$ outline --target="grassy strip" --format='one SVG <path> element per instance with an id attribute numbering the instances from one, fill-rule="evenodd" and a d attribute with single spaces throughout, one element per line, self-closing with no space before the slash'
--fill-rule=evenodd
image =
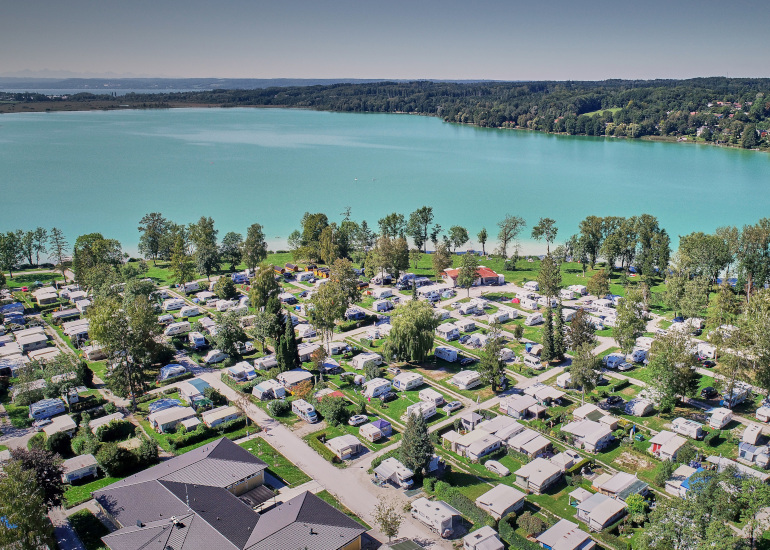
<path id="1" fill-rule="evenodd" d="M 241 443 L 240 446 L 259 458 L 269 465 L 268 471 L 274 476 L 280 479 L 289 486 L 294 487 L 301 485 L 312 479 L 262 438 L 257 438 Z"/>
<path id="2" fill-rule="evenodd" d="M 71 525 L 87 550 L 106 550 L 106 547 L 100 539 L 111 531 L 89 510 L 81 510 L 68 518 Z"/>
<path id="3" fill-rule="evenodd" d="M 64 492 L 65 508 L 70 508 L 87 501 L 91 499 L 91 493 L 118 481 L 124 478 L 110 477 L 105 477 L 80 485 L 75 485 L 71 486 Z"/>

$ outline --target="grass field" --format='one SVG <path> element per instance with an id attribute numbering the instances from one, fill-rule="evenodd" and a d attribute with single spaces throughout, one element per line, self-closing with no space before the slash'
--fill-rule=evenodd
<path id="1" fill-rule="evenodd" d="M 68 517 L 70 524 L 87 550 L 106 550 L 107 547 L 102 543 L 101 538 L 110 532 L 108 528 L 89 510 L 82 510 Z"/>
<path id="2" fill-rule="evenodd" d="M 72 485 L 68 487 L 64 494 L 65 504 L 65 508 L 70 508 L 87 501 L 91 499 L 91 492 L 95 491 L 123 479 L 114 477 L 105 477 L 80 485 Z"/>
<path id="3" fill-rule="evenodd" d="M 311 480 L 311 478 L 270 445 L 264 438 L 256 438 L 242 443 L 239 445 L 268 464 L 268 470 L 271 474 L 285 482 L 288 486 L 295 487 L 301 485 Z"/>

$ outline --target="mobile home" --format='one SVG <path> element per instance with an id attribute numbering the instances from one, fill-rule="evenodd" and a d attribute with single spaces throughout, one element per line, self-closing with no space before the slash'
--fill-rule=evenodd
<path id="1" fill-rule="evenodd" d="M 704 434 L 702 424 L 685 418 L 679 417 L 672 422 L 672 429 L 675 433 L 695 439 L 701 439 Z"/>
<path id="2" fill-rule="evenodd" d="M 525 326 L 533 326 L 544 322 L 542 314 L 538 312 L 536 312 L 528 315 L 525 320 Z"/>
<path id="3" fill-rule="evenodd" d="M 481 384 L 481 377 L 479 373 L 475 371 L 463 370 L 454 375 L 448 382 L 461 390 L 469 390 Z"/>
<path id="4" fill-rule="evenodd" d="M 455 324 L 451 323 L 445 323 L 437 327 L 436 331 L 437 335 L 442 338 L 448 341 L 451 341 L 459 338 L 459 328 Z"/>
<path id="5" fill-rule="evenodd" d="M 352 358 L 350 362 L 353 367 L 358 370 L 364 370 L 367 366 L 372 365 L 380 365 L 382 362 L 382 358 L 379 354 L 368 352 L 370 353 L 362 353 Z"/>
<path id="6" fill-rule="evenodd" d="M 404 415 L 404 418 L 407 419 L 412 415 L 417 415 L 421 414 L 424 419 L 427 420 L 432 417 L 436 414 L 436 407 L 434 403 L 421 401 L 408 406 Z"/>
<path id="7" fill-rule="evenodd" d="M 403 372 L 393 377 L 392 386 L 396 391 L 407 391 L 418 387 L 424 384 L 424 379 L 422 375 L 414 372 Z"/>
<path id="8" fill-rule="evenodd" d="M 173 336 L 186 333 L 191 330 L 191 325 L 188 321 L 178 322 L 169 324 L 164 330 L 164 336 Z"/>
<path id="9" fill-rule="evenodd" d="M 200 309 L 196 306 L 185 306 L 180 309 L 179 314 L 180 317 L 188 317 L 200 315 Z"/>
<path id="10" fill-rule="evenodd" d="M 312 424 L 318 422 L 318 416 L 313 406 L 303 399 L 299 399 L 292 402 L 292 412 L 304 421 Z"/>
<path id="11" fill-rule="evenodd" d="M 427 388 L 422 390 L 418 393 L 418 397 L 421 401 L 433 403 L 437 407 L 442 405 L 446 402 L 444 396 L 437 391 L 431 388 Z"/>
<path id="12" fill-rule="evenodd" d="M 368 398 L 375 398 L 390 391 L 391 387 L 391 383 L 387 380 L 383 378 L 375 378 L 368 381 L 363 384 L 364 390 L 363 395 Z"/>
<path id="13" fill-rule="evenodd" d="M 434 354 L 436 358 L 444 360 L 448 362 L 453 362 L 457 361 L 458 354 L 456 349 L 444 346 L 439 346 L 435 348 Z"/>

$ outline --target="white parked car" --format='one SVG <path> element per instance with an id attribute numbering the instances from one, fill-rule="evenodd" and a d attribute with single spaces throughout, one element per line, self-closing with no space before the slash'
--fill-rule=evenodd
<path id="1" fill-rule="evenodd" d="M 365 423 L 368 422 L 368 417 L 364 415 L 355 415 L 351 417 L 350 418 L 348 422 L 350 426 L 357 426 Z"/>
<path id="2" fill-rule="evenodd" d="M 448 403 L 441 409 L 448 414 L 454 411 L 458 410 L 463 407 L 462 403 L 459 401 L 453 401 Z"/>
<path id="3" fill-rule="evenodd" d="M 486 469 L 502 477 L 504 477 L 510 474 L 510 470 L 498 461 L 494 460 L 488 460 L 485 464 Z"/>

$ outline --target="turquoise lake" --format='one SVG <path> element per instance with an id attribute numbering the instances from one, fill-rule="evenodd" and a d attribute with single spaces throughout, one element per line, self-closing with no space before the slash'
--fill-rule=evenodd
<path id="1" fill-rule="evenodd" d="M 250 223 L 261 222 L 273 246 L 280 246 L 306 211 L 322 211 L 338 222 L 345 207 L 351 206 L 353 218 L 376 227 L 376 220 L 393 210 L 407 214 L 421 205 L 433 206 L 436 220 L 446 229 L 455 224 L 466 226 L 474 236 L 483 225 L 494 239 L 496 224 L 507 213 L 525 217 L 530 227 L 545 215 L 558 221 L 560 241 L 576 231 L 578 222 L 588 215 L 654 214 L 673 237 L 696 230 L 711 231 L 724 224 L 744 225 L 770 215 L 770 154 L 707 146 L 551 135 L 532 132 L 484 129 L 447 124 L 436 118 L 386 114 L 353 114 L 277 109 L 213 109 L 40 113 L 0 115 L 0 177 L 3 207 L 0 231 L 59 226 L 72 244 L 78 235 L 97 231 L 121 241 L 128 252 L 134 252 L 138 241 L 137 222 L 146 212 L 159 211 L 180 224 L 194 221 L 203 215 L 215 218 L 221 237 L 228 231 L 244 232 Z M 534 248 L 524 240 L 525 250 Z"/>

